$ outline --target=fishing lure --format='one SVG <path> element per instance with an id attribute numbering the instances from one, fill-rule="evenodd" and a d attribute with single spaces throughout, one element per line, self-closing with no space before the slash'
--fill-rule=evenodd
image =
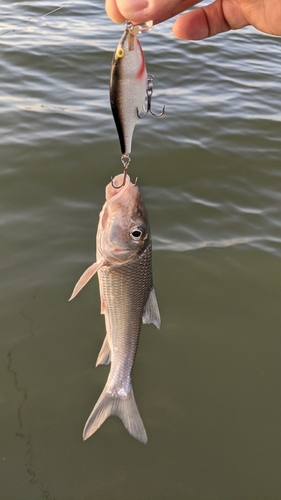
<path id="1" fill-rule="evenodd" d="M 129 166 L 133 132 L 138 118 L 141 118 L 149 112 L 155 116 L 161 116 L 164 112 L 165 106 L 159 115 L 155 115 L 151 110 L 151 104 L 153 81 L 153 76 L 147 74 L 145 59 L 137 34 L 147 32 L 152 26 L 152 22 L 137 25 L 133 25 L 127 20 L 125 30 L 117 46 L 112 63 L 110 81 L 110 99 L 111 107 L 119 138 L 122 155 L 121 159 L 125 169 Z M 147 95 L 147 107 L 144 103 Z"/>

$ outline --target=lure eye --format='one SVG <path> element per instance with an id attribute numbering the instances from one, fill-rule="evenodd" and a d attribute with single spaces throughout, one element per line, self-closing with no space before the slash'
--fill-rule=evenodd
<path id="1" fill-rule="evenodd" d="M 116 53 L 116 57 L 118 58 L 122 58 L 124 56 L 125 52 L 123 48 L 122 47 L 118 47 L 120 48 L 117 48 Z"/>
<path id="2" fill-rule="evenodd" d="M 144 228 L 143 228 L 140 226 L 135 226 L 130 229 L 130 236 L 132 240 L 137 241 L 141 240 L 144 234 Z"/>

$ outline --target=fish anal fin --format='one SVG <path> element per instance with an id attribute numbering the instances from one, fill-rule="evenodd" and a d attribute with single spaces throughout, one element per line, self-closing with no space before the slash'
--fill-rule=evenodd
<path id="1" fill-rule="evenodd" d="M 96 366 L 101 365 L 99 364 L 105 365 L 109 364 L 111 361 L 111 355 L 110 348 L 108 340 L 108 335 L 106 335 L 100 351 L 96 362 Z"/>
<path id="2" fill-rule="evenodd" d="M 154 288 L 152 288 L 147 301 L 145 305 L 142 318 L 142 322 L 145 324 L 153 323 L 158 329 L 160 328 L 161 320 L 158 304 Z"/>
<path id="3" fill-rule="evenodd" d="M 71 296 L 69 299 L 69 301 L 73 299 L 81 290 L 96 273 L 99 269 L 105 265 L 107 263 L 103 260 L 99 260 L 99 261 L 93 264 L 87 268 L 80 278 L 76 284 L 74 288 Z"/>

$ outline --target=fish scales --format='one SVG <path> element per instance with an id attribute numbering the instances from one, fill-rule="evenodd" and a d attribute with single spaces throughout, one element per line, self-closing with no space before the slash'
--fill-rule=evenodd
<path id="1" fill-rule="evenodd" d="M 74 288 L 71 299 L 77 295 L 94 274 L 98 273 L 101 302 L 101 313 L 105 315 L 106 335 L 95 365 L 112 363 L 106 384 L 99 398 L 84 427 L 83 438 L 86 439 L 92 435 L 111 414 L 119 417 L 130 434 L 143 443 L 147 443 L 147 435 L 135 401 L 131 381 L 131 374 L 137 350 L 140 332 L 142 323 L 154 323 L 159 329 L 161 320 L 153 284 L 152 269 L 152 249 L 148 216 L 137 186 L 131 183 L 126 173 L 125 182 L 119 190 L 114 188 L 115 183 L 119 184 L 124 174 L 116 176 L 106 188 L 106 201 L 100 214 L 97 235 L 97 261 L 84 272 Z"/>
<path id="2" fill-rule="evenodd" d="M 101 294 L 106 304 L 106 312 L 107 333 L 109 336 L 109 343 L 112 354 L 112 365 L 108 381 L 109 385 L 108 390 L 112 392 L 116 391 L 123 395 L 130 393 L 131 387 L 130 376 L 137 349 L 142 322 L 143 310 L 153 286 L 151 258 L 151 244 L 147 249 L 133 261 L 127 264 L 113 267 L 103 268 L 98 271 L 100 283 Z"/>

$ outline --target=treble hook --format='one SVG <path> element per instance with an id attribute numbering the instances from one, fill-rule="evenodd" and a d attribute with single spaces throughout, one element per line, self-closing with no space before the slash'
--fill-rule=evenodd
<path id="1" fill-rule="evenodd" d="M 139 114 L 139 110 L 137 108 L 137 114 L 139 118 L 142 118 L 147 115 L 149 111 L 153 116 L 157 117 L 161 117 L 164 114 L 165 110 L 165 105 L 164 105 L 161 113 L 160 114 L 156 114 L 152 112 L 151 108 L 151 104 L 153 91 L 153 84 L 154 76 L 148 73 L 147 86 L 146 92 L 147 96 L 147 103 L 146 107 L 144 103 L 143 108 L 143 112 Z"/>
<path id="2" fill-rule="evenodd" d="M 121 184 L 121 185 L 118 186 L 114 185 L 113 180 L 112 176 L 111 178 L 111 182 L 112 186 L 116 189 L 120 189 L 121 188 L 125 185 L 126 181 L 127 170 L 131 160 L 130 156 L 126 154 L 124 154 L 121 156 L 121 160 L 122 162 L 124 167 L 123 176 L 123 180 Z"/>

